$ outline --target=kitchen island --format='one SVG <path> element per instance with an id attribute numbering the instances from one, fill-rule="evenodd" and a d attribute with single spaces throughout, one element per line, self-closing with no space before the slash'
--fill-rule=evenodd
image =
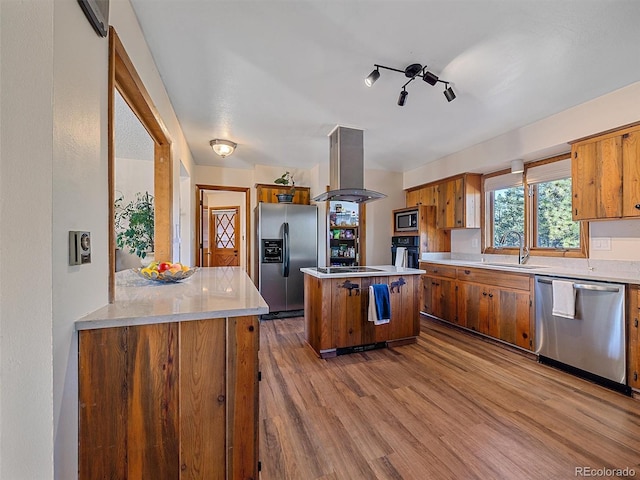
<path id="1" fill-rule="evenodd" d="M 259 315 L 268 312 L 268 307 L 243 269 L 237 267 L 201 268 L 191 277 L 179 283 L 165 284 L 143 279 L 131 270 L 116 274 L 116 301 L 77 321 L 79 349 L 79 479 L 110 478 L 258 478 L 258 373 Z"/>
<path id="2" fill-rule="evenodd" d="M 370 267 L 333 267 L 301 268 L 305 276 L 304 284 L 305 340 L 321 358 L 327 358 L 342 354 L 368 350 L 386 346 L 397 346 L 415 342 L 420 330 L 419 303 L 420 285 L 420 276 L 425 270 L 388 266 L 372 266 Z M 390 323 L 376 325 L 368 320 L 369 288 L 373 284 L 388 284 L 391 313 Z"/>

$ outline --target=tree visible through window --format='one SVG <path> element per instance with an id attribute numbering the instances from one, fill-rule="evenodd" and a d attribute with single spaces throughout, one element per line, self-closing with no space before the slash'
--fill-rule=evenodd
<path id="1" fill-rule="evenodd" d="M 518 246 L 518 239 L 516 235 L 506 235 L 504 244 L 499 243 L 501 239 L 508 231 L 516 231 L 524 235 L 524 190 L 523 186 L 518 186 L 494 191 L 494 214 L 493 218 L 494 232 L 493 244 L 496 246 Z"/>
<path id="2" fill-rule="evenodd" d="M 536 207 L 534 247 L 559 249 L 580 247 L 580 223 L 572 220 L 571 210 L 572 206 L 571 187 L 571 178 L 567 178 L 559 180 L 541 183 L 534 185 L 534 198 Z"/>

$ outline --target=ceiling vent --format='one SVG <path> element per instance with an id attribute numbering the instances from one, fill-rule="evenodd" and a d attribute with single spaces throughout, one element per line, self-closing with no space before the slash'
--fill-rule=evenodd
<path id="1" fill-rule="evenodd" d="M 363 130 L 339 126 L 334 129 L 329 135 L 330 141 L 330 191 L 320 194 L 312 200 L 317 201 L 341 201 L 363 203 L 387 197 L 384 194 L 370 190 L 364 189 L 364 157 Z"/>

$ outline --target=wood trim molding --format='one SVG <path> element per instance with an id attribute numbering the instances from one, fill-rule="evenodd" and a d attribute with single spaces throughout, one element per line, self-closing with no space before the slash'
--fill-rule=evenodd
<path id="1" fill-rule="evenodd" d="M 155 231 L 154 248 L 156 259 L 172 259 L 173 242 L 173 161 L 170 136 L 152 100 L 114 28 L 110 26 L 109 31 L 108 131 L 109 234 L 109 303 L 115 301 L 115 231 L 113 210 L 115 182 L 115 105 L 114 98 L 116 88 L 150 135 L 154 142 L 154 203 Z"/>
<path id="2" fill-rule="evenodd" d="M 195 218 L 196 234 L 194 240 L 194 244 L 196 255 L 196 264 L 200 266 L 201 262 L 199 255 L 199 250 L 200 226 L 202 221 L 201 217 L 200 198 L 200 192 L 206 190 L 223 191 L 227 191 L 245 193 L 245 239 L 244 243 L 246 250 L 246 260 L 245 269 L 248 275 L 252 278 L 251 273 L 252 250 L 251 239 L 254 237 L 251 229 L 251 187 L 241 187 L 217 185 L 196 184 L 195 193 Z"/>

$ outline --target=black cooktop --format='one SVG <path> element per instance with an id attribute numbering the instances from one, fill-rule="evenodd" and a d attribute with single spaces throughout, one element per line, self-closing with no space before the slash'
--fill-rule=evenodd
<path id="1" fill-rule="evenodd" d="M 369 267 L 359 266 L 345 266 L 343 267 L 317 267 L 318 272 L 327 274 L 346 273 L 374 272 L 384 271 L 379 269 Z"/>

